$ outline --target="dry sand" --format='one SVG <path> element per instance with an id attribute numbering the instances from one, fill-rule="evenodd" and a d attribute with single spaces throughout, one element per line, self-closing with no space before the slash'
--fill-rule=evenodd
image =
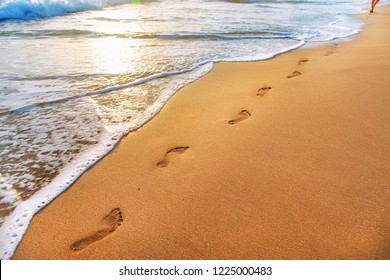
<path id="1" fill-rule="evenodd" d="M 362 15 L 367 24 L 361 34 L 349 42 L 329 43 L 320 47 L 296 50 L 270 60 L 250 63 L 219 63 L 212 72 L 184 88 L 171 99 L 159 115 L 139 130 L 128 135 L 111 153 L 85 174 L 70 188 L 35 216 L 14 255 L 14 259 L 390 259 L 390 184 L 390 6 L 379 8 L 374 15 Z"/>

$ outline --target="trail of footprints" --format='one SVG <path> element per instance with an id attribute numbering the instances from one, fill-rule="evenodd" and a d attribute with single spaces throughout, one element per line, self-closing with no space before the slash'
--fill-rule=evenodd
<path id="1" fill-rule="evenodd" d="M 188 146 L 180 146 L 171 149 L 167 151 L 160 161 L 155 165 L 160 168 L 164 168 L 168 166 L 173 159 L 182 154 L 186 152 L 190 147 Z M 250 118 L 252 115 L 249 111 L 244 109 L 245 110 L 240 111 L 235 118 L 228 121 L 228 124 L 233 125 L 235 125 Z M 268 86 L 267 86 L 260 88 L 257 92 L 257 96 L 263 97 L 269 93 L 272 89 L 272 87 Z M 303 74 L 299 71 L 294 71 L 291 75 L 287 76 L 287 78 L 291 78 L 296 77 L 301 75 Z M 302 65 L 306 64 L 309 60 L 305 58 L 306 59 L 301 59 L 298 63 L 298 65 Z"/>
<path id="2" fill-rule="evenodd" d="M 113 233 L 121 225 L 123 221 L 122 214 L 120 208 L 114 208 L 103 220 L 103 227 L 94 233 L 75 242 L 70 246 L 70 252 L 79 252 L 83 250 L 93 244 L 107 237 Z M 191 147 L 187 146 L 180 146 L 169 149 L 164 155 L 161 160 L 155 165 L 160 168 L 164 168 L 168 166 L 172 160 L 176 159 L 180 155 L 185 153 Z M 244 109 L 245 110 L 240 111 L 236 117 L 226 122 L 230 125 L 235 125 L 250 118 L 252 115 L 249 111 Z M 256 95 L 262 97 L 268 94 L 273 88 L 269 86 L 259 88 Z M 302 72 L 299 71 L 295 71 L 286 78 L 294 78 L 302 75 Z M 306 59 L 301 59 L 298 63 L 299 66 L 306 64 L 309 60 L 305 58 Z M 334 53 L 332 51 L 328 51 L 323 55 L 328 56 Z M 335 47 L 338 45 L 334 45 Z"/>
<path id="3" fill-rule="evenodd" d="M 302 72 L 298 71 L 294 71 L 293 73 L 287 76 L 287 78 L 294 78 L 302 75 Z M 299 66 L 306 64 L 309 60 L 307 59 L 301 59 L 298 63 Z"/>

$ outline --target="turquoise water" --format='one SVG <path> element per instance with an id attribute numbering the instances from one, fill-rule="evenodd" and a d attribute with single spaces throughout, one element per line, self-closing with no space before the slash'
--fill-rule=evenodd
<path id="1" fill-rule="evenodd" d="M 368 1 L 345 0 L 337 1 L 294 0 L 284 1 L 217 1 L 185 1 L 57 0 L 1 0 L 0 5 L 0 139 L 1 146 L 0 155 L 0 255 L 2 259 L 10 258 L 34 214 L 63 191 L 79 176 L 113 148 L 122 136 L 140 127 L 155 116 L 177 90 L 211 70 L 214 62 L 227 61 L 248 61 L 265 59 L 312 42 L 328 41 L 353 35 L 360 30 L 362 23 L 348 15 L 361 12 Z"/>

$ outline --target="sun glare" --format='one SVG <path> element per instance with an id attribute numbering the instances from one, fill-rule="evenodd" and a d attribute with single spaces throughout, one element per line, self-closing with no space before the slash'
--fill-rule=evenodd
<path id="1" fill-rule="evenodd" d="M 106 36 L 92 40 L 90 47 L 92 49 L 95 66 L 103 72 L 109 74 L 114 74 L 130 72 L 134 70 L 134 63 L 140 59 L 141 49 L 137 44 L 137 40 L 130 35 L 140 31 L 139 20 L 138 22 L 139 15 L 137 11 L 130 6 L 123 13 L 117 13 L 117 11 L 105 11 L 104 17 L 106 17 L 117 19 L 117 21 L 97 21 L 95 28 L 101 32 L 108 34 L 113 34 L 110 36 Z M 125 21 L 131 20 L 130 24 Z"/>
<path id="2" fill-rule="evenodd" d="M 116 74 L 130 72 L 134 70 L 134 61 L 139 59 L 140 50 L 135 43 L 133 39 L 129 38 L 102 38 L 94 42 L 94 54 L 96 67 L 97 67 L 102 71 L 107 74 Z"/>

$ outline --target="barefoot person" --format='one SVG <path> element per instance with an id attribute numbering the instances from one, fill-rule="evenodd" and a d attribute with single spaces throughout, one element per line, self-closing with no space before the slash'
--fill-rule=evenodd
<path id="1" fill-rule="evenodd" d="M 371 2 L 371 6 L 370 13 L 373 13 L 374 12 L 374 8 L 379 1 L 380 0 L 372 0 Z"/>

